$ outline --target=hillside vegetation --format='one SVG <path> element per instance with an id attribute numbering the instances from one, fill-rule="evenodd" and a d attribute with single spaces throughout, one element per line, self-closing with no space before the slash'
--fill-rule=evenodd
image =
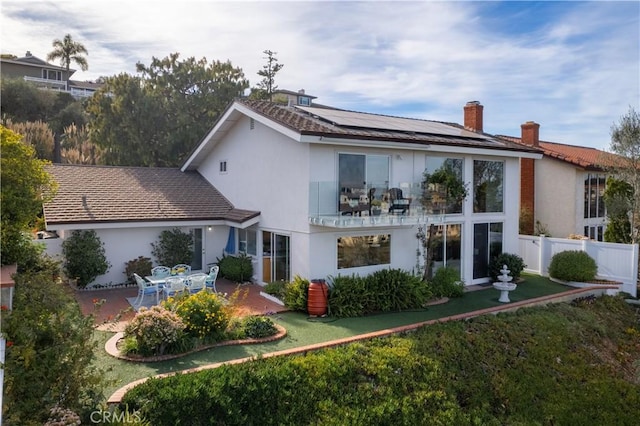
<path id="1" fill-rule="evenodd" d="M 515 313 L 483 316 L 467 321 L 432 325 L 406 335 L 366 341 L 298 356 L 272 358 L 164 379 L 152 379 L 127 393 L 122 403 L 129 411 L 138 410 L 154 425 L 255 424 L 324 424 L 462 425 L 466 424 L 635 425 L 640 417 L 640 310 L 617 297 L 585 298 L 576 302 L 520 310 Z"/>

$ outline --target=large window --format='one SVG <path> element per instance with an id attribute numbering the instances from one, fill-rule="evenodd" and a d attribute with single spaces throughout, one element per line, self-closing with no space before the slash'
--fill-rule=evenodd
<path id="1" fill-rule="evenodd" d="M 451 214 L 462 213 L 464 197 L 462 193 L 465 189 L 463 177 L 463 160 L 455 158 L 433 157 L 427 157 L 423 185 L 423 203 L 426 214 Z"/>
<path id="2" fill-rule="evenodd" d="M 606 177 L 602 174 L 587 174 L 584 183 L 584 218 L 604 218 L 606 214 L 605 211 L 604 194 L 606 186 Z"/>
<path id="3" fill-rule="evenodd" d="M 385 155 L 377 155 L 347 154 L 343 153 L 339 155 L 339 173 L 338 180 L 341 211 L 343 206 L 349 206 L 348 202 L 357 204 L 365 200 L 370 201 L 369 196 L 380 199 L 382 195 L 387 192 L 389 180 L 389 156 Z"/>
<path id="4" fill-rule="evenodd" d="M 473 185 L 473 199 L 474 213 L 497 212 L 503 212 L 503 205 L 504 201 L 503 196 L 504 168 L 504 163 L 499 161 L 489 161 L 475 160 L 473 170 L 474 176 Z"/>
<path id="5" fill-rule="evenodd" d="M 433 253 L 433 273 L 441 267 L 446 266 L 461 271 L 461 256 L 462 224 L 448 224 L 446 225 L 439 225 L 435 227 Z"/>
<path id="6" fill-rule="evenodd" d="M 380 235 L 358 236 L 352 236 L 340 237 L 337 241 L 338 263 L 338 269 L 342 269 L 373 265 L 390 264 L 390 234 L 382 234 Z"/>
<path id="7" fill-rule="evenodd" d="M 239 252 L 244 253 L 248 255 L 257 256 L 257 233 L 255 229 L 247 228 L 249 229 L 242 229 L 238 230 L 239 244 Z"/>
<path id="8" fill-rule="evenodd" d="M 474 240 L 473 263 L 473 278 L 484 278 L 489 276 L 488 266 L 491 259 L 502 253 L 503 243 L 503 223 L 478 223 L 474 225 Z"/>

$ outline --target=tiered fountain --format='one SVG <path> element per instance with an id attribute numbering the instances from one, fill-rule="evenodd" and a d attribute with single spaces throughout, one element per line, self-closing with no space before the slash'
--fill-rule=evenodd
<path id="1" fill-rule="evenodd" d="M 509 275 L 510 271 L 505 264 L 500 271 L 501 275 L 497 277 L 499 282 L 493 282 L 493 287 L 501 292 L 498 301 L 504 303 L 510 303 L 509 292 L 515 290 L 517 286 L 515 283 L 511 283 L 512 277 Z"/>

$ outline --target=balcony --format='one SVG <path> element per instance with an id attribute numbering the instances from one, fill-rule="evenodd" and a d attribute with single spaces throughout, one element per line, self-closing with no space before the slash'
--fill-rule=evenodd
<path id="1" fill-rule="evenodd" d="M 420 224 L 441 223 L 444 219 L 444 208 L 425 209 L 421 203 L 422 191 L 421 183 L 400 183 L 390 188 L 386 183 L 382 185 L 378 184 L 364 185 L 358 188 L 350 187 L 343 187 L 338 191 L 339 186 L 337 182 L 310 182 L 309 213 L 309 223 L 313 225 L 337 228 L 350 228 L 402 226 L 408 226 Z"/>
<path id="2" fill-rule="evenodd" d="M 41 78 L 36 77 L 24 76 L 24 80 L 47 86 L 53 88 L 58 88 L 59 90 L 66 91 L 66 81 L 62 80 L 47 79 Z"/>

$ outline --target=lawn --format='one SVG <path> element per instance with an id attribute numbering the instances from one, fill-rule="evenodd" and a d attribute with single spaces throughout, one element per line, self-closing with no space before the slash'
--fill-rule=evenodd
<path id="1" fill-rule="evenodd" d="M 162 373 L 179 371 L 204 365 L 315 344 L 391 328 L 412 324 L 459 314 L 504 305 L 498 301 L 499 292 L 489 286 L 487 289 L 466 293 L 464 297 L 451 300 L 444 304 L 432 306 L 423 310 L 407 311 L 354 318 L 336 318 L 313 319 L 302 313 L 290 312 L 274 315 L 273 320 L 285 328 L 288 334 L 286 338 L 279 341 L 255 345 L 228 346 L 211 349 L 168 361 L 153 363 L 134 363 L 113 358 L 104 351 L 104 344 L 114 334 L 109 332 L 95 331 L 95 338 L 98 342 L 97 365 L 105 370 L 108 384 L 105 388 L 105 397 L 109 396 L 117 389 L 132 381 Z M 511 302 L 515 302 L 563 292 L 572 289 L 536 275 L 523 274 L 524 281 L 510 295 Z"/>

